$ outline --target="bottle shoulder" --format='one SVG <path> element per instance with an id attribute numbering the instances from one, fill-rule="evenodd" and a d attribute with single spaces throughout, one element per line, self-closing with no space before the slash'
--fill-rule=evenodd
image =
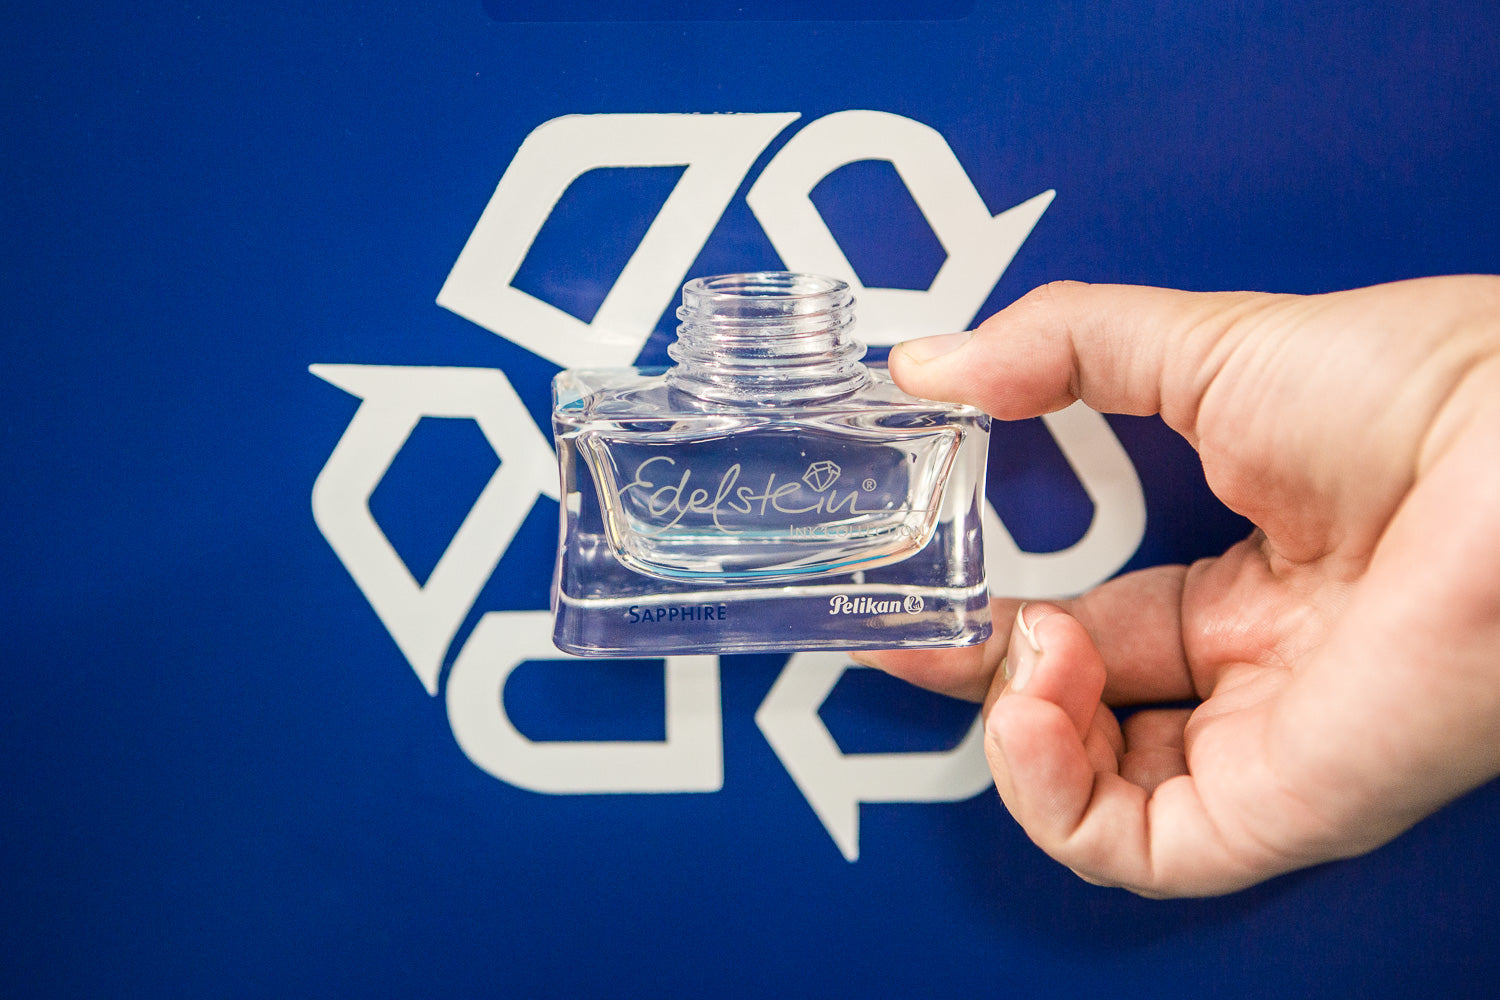
<path id="1" fill-rule="evenodd" d="M 670 385 L 663 368 L 570 369 L 560 372 L 553 381 L 553 416 L 572 422 L 637 418 L 754 417 L 765 419 L 815 419 L 846 414 L 891 411 L 928 414 L 943 413 L 957 419 L 990 420 L 982 411 L 972 407 L 924 399 L 910 395 L 895 385 L 884 365 L 867 365 L 871 379 L 862 389 L 831 399 L 793 404 L 748 405 L 698 398 Z"/>

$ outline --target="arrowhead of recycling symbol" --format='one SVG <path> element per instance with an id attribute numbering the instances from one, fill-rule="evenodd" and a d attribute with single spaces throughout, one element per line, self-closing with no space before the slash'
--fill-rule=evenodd
<path id="1" fill-rule="evenodd" d="M 794 652 L 756 712 L 755 722 L 844 856 L 850 863 L 859 859 L 860 804 L 880 802 L 962 802 L 993 786 L 983 749 L 983 720 L 978 714 L 960 743 L 951 750 L 932 752 L 846 753 L 837 744 L 818 713 L 845 670 L 860 669 L 842 653 L 834 651 Z"/>
<path id="2" fill-rule="evenodd" d="M 841 473 L 840 467 L 832 461 L 818 461 L 810 464 L 801 479 L 816 491 L 821 492 L 826 490 L 836 482 Z"/>

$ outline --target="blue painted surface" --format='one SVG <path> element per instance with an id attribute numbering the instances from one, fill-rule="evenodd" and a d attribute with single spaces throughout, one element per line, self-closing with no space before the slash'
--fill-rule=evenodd
<path id="1" fill-rule="evenodd" d="M 1383 850 L 1213 901 L 1154 903 L 1083 884 L 1036 852 L 990 794 L 952 805 L 865 805 L 860 861 L 841 858 L 752 720 L 783 659 L 726 660 L 723 672 L 724 788 L 710 795 L 545 796 L 510 786 L 473 766 L 311 518 L 308 493 L 358 404 L 306 371 L 318 362 L 501 367 L 540 420 L 553 366 L 432 302 L 514 150 L 538 125 L 561 114 L 642 111 L 892 111 L 944 135 L 993 212 L 1052 188 L 1058 195 L 988 300 L 986 314 L 1050 278 L 1313 292 L 1444 271 L 1500 271 L 1500 14 L 1481 4 L 1411 12 L 1374 5 L 983 3 L 942 21 L 499 22 L 469 0 L 410 9 L 31 4 L 9 14 L 3 45 L 0 474 L 0 654 L 9 688 L 0 711 L 0 978 L 13 996 L 765 996 L 1076 996 L 1491 996 L 1500 991 L 1495 787 L 1461 800 Z M 1134 566 L 1221 550 L 1244 526 L 1209 501 L 1192 454 L 1156 421 L 1111 422 L 1145 480 L 1148 531 Z M 487 471 L 482 449 L 436 437 L 403 457 L 375 512 L 414 564 L 433 562 Z M 537 738 L 660 739 L 661 671 L 638 667 L 606 693 L 516 675 L 515 718 Z M 822 714 L 849 751 L 950 746 L 953 719 L 878 683 L 839 686 Z M 557 509 L 542 500 L 522 527 L 447 654 L 451 660 L 484 610 L 545 608 Z M 1066 545 L 1086 521 L 1075 486 L 1045 474 L 1007 517 L 1031 546 Z M 725 213 L 694 274 L 779 264 L 740 196 Z M 840 232 L 892 285 L 931 274 L 930 240 Z M 561 254 L 582 235 L 559 230 L 541 249 Z M 589 272 L 566 292 L 587 303 Z M 570 273 L 537 258 L 532 275 Z"/>

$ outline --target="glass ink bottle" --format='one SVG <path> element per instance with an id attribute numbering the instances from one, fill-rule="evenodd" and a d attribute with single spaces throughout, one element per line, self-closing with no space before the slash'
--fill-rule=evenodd
<path id="1" fill-rule="evenodd" d="M 982 641 L 991 631 L 980 527 L 990 418 L 976 409 L 918 399 L 898 390 L 884 370 L 861 363 L 865 348 L 850 336 L 854 302 L 847 283 L 814 275 L 768 272 L 695 279 L 685 285 L 671 369 L 564 370 L 554 379 L 553 424 L 561 475 L 561 532 L 552 599 L 557 646 L 569 653 L 598 656 L 964 645 Z"/>

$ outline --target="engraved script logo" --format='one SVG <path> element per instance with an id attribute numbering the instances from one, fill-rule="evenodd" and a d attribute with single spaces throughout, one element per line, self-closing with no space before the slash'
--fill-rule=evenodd
<path id="1" fill-rule="evenodd" d="M 769 514 L 794 515 L 818 514 L 855 516 L 874 512 L 858 506 L 859 490 L 840 491 L 832 489 L 842 470 L 833 461 L 817 461 L 810 464 L 801 479 L 777 483 L 777 474 L 772 470 L 759 486 L 737 485 L 744 471 L 740 462 L 725 468 L 713 490 L 691 486 L 695 469 L 684 466 L 676 481 L 658 485 L 657 476 L 676 477 L 677 461 L 668 455 L 657 455 L 638 465 L 631 481 L 619 489 L 622 500 L 633 491 L 640 491 L 646 515 L 654 522 L 665 517 L 670 519 L 643 533 L 654 536 L 670 530 L 690 514 L 707 515 L 717 530 L 726 534 L 742 533 L 721 521 L 723 512 L 764 517 Z M 819 494 L 814 502 L 808 503 L 806 492 L 809 488 Z M 877 484 L 867 479 L 862 487 L 868 492 Z"/>

